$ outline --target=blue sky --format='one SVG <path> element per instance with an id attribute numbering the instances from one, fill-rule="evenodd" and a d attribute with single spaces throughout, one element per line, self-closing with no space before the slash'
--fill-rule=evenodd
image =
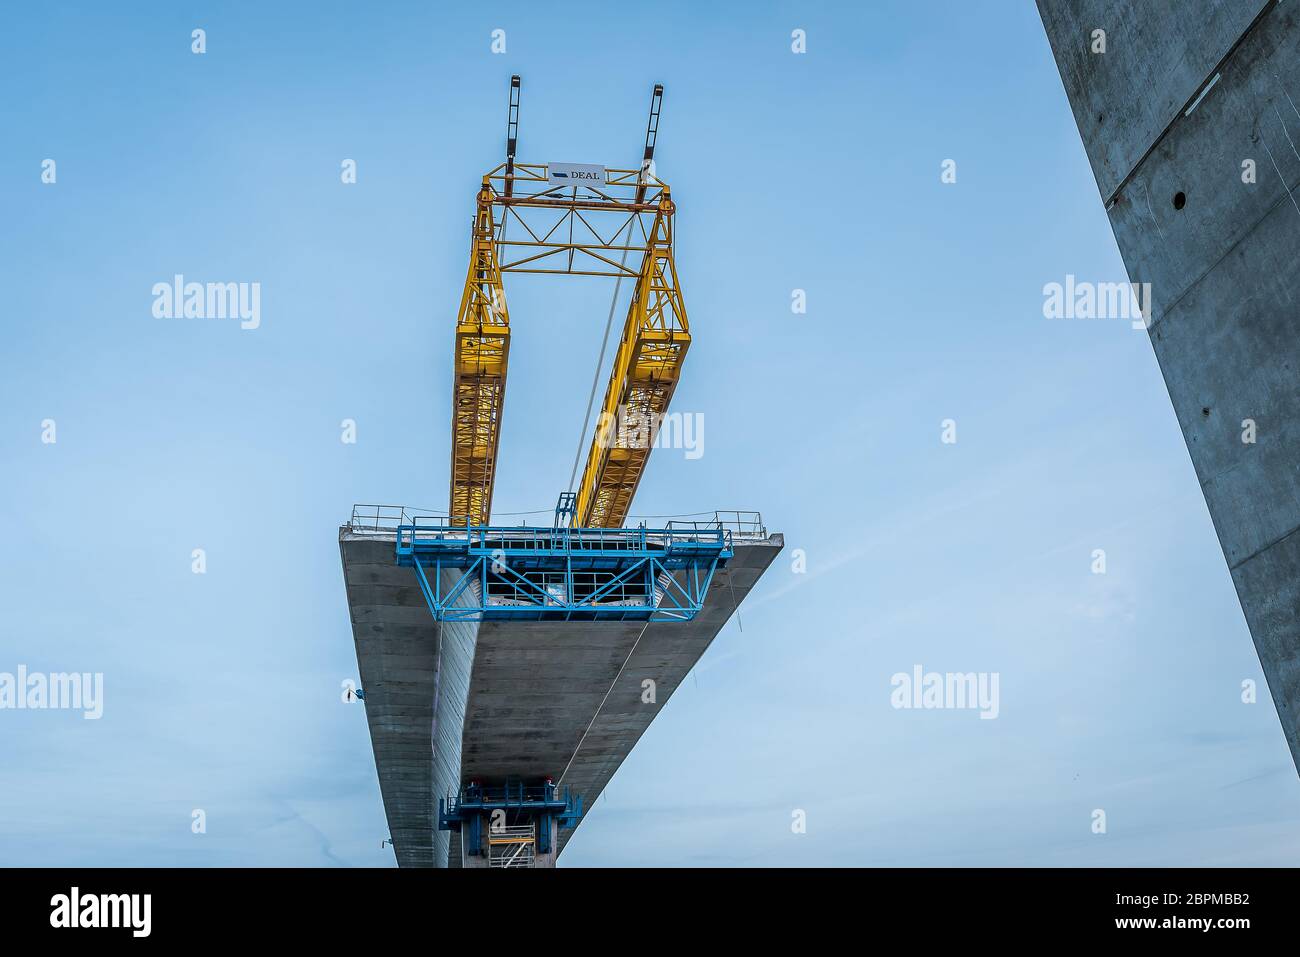
<path id="1" fill-rule="evenodd" d="M 0 711 L 0 864 L 393 866 L 362 706 L 340 702 L 339 683 L 357 672 L 335 539 L 354 501 L 446 507 L 452 321 L 463 281 L 476 182 L 502 158 L 508 77 L 523 75 L 520 160 L 637 163 L 651 85 L 666 85 L 657 163 L 679 206 L 677 263 L 695 338 L 673 408 L 705 415 L 705 455 L 656 452 L 633 511 L 652 514 L 758 508 L 788 548 L 628 759 L 567 849 L 563 864 L 1277 864 L 1300 852 L 1300 786 L 1147 337 L 1121 320 L 1045 320 L 1043 284 L 1125 276 L 1034 5 L 998 3 L 659 4 L 561 16 L 529 4 L 74 4 L 6 10 L 0 43 L 5 148 L 0 153 L 6 361 L 0 389 L 0 492 L 9 506 L 1 553 L 0 670 L 104 672 L 104 718 L 63 711 Z M 609 281 L 508 277 L 514 343 L 495 504 L 499 512 L 547 509 L 566 485 L 610 295 Z M 179 272 L 194 280 L 261 283 L 262 327 L 153 318 L 151 288 Z M 1000 675 L 1000 715 L 893 709 L 890 678 L 914 667 Z M 356 159 L 358 183 L 340 184 L 340 162 Z M 357 444 L 340 442 L 342 419 L 357 421 Z M 207 834 L 191 834 L 192 809 L 207 812 Z M 806 290 L 807 314 L 791 313 L 791 290 Z M 207 574 L 191 573 L 192 549 L 206 550 Z M 207 30 L 207 53 L 190 52 L 194 28 Z M 807 53 L 790 52 L 793 29 L 807 31 Z M 1241 703 L 1245 679 L 1259 683 L 1259 702 Z M 939 181 L 944 159 L 957 161 L 957 183 Z M 1107 833 L 1091 833 L 1093 809 L 1106 810 Z M 57 161 L 57 183 L 40 182 L 45 158 Z M 946 418 L 957 421 L 957 443 L 939 441 Z M 506 30 L 507 53 L 489 52 L 496 28 Z M 1106 550 L 1107 572 L 1092 574 L 1093 549 Z M 57 422 L 57 443 L 41 442 L 44 419 Z M 807 833 L 791 833 L 793 810 L 806 812 Z"/>

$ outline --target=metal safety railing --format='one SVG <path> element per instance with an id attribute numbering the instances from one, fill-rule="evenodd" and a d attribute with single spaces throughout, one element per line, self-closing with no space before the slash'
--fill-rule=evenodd
<path id="1" fill-rule="evenodd" d="M 347 527 L 354 531 L 394 531 L 401 526 L 406 525 L 432 523 L 437 519 L 446 524 L 446 517 L 431 511 L 395 505 L 380 505 L 358 504 L 353 506 L 350 520 Z"/>
<path id="2" fill-rule="evenodd" d="M 453 525 L 446 514 L 407 506 L 358 504 L 353 506 L 348 528 L 354 531 L 395 531 L 404 526 L 419 530 L 452 531 L 466 527 L 459 524 Z M 660 528 L 672 531 L 724 529 L 734 539 L 750 540 L 767 538 L 767 533 L 760 511 L 720 510 L 708 515 L 672 517 L 658 524 Z M 624 533 L 646 525 L 648 520 L 662 518 L 654 516 L 630 517 L 642 519 L 638 524 L 620 529 L 580 529 L 584 540 L 594 533 L 610 533 L 611 539 L 625 540 Z M 524 529 L 547 531 L 554 527 L 552 523 L 537 522 L 510 526 L 488 526 L 494 531 L 513 532 Z"/>
<path id="3" fill-rule="evenodd" d="M 536 858 L 536 825 L 530 825 L 490 827 L 488 834 L 489 855 L 488 868 L 529 867 L 533 866 Z"/>
<path id="4" fill-rule="evenodd" d="M 716 511 L 711 519 L 671 519 L 666 522 L 666 527 L 671 530 L 686 529 L 722 529 L 728 532 L 732 539 L 766 539 L 767 533 L 760 513 L 756 511 L 731 511 Z"/>

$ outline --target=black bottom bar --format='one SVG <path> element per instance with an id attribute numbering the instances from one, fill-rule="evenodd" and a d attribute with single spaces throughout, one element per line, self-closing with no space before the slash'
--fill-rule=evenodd
<path id="1" fill-rule="evenodd" d="M 545 940 L 557 946 L 599 939 L 608 943 L 644 933 L 646 946 L 657 946 L 696 925 L 692 936 L 771 940 L 773 931 L 791 932 L 810 942 L 832 934 L 862 941 L 913 934 L 922 950 L 949 939 L 979 945 L 1038 940 L 1047 935 L 1073 942 L 1098 938 L 1182 944 L 1199 939 L 1227 948 L 1258 936 L 1290 936 L 1297 873 L 1292 870 L 1198 869 L 1087 870 L 583 870 L 562 868 L 542 871 L 251 870 L 71 869 L 0 870 L 0 922 L 7 943 L 34 937 L 173 941 L 318 942 L 341 948 L 401 947 L 403 941 L 456 941 L 464 935 L 467 915 L 495 901 L 529 915 L 566 915 L 545 931 Z M 115 927 L 72 927 L 75 889 L 76 923 L 116 923 Z M 581 926 L 581 934 L 569 940 L 564 926 Z"/>

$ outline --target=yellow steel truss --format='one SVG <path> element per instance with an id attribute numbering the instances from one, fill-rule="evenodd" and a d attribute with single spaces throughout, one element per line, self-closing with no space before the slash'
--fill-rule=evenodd
<path id="1" fill-rule="evenodd" d="M 457 320 L 452 409 L 452 464 L 449 513 L 454 524 L 487 524 L 490 513 L 508 361 L 510 329 L 496 247 L 491 188 L 485 179 L 478 196 L 470 264 Z"/>
<path id="2" fill-rule="evenodd" d="M 453 454 L 450 513 L 453 523 L 488 524 L 506 379 L 510 329 L 501 277 L 508 272 L 625 277 L 636 282 L 597 428 L 578 490 L 576 524 L 592 527 L 621 527 L 648 459 L 654 433 L 674 391 L 690 338 L 673 256 L 673 205 L 668 187 L 647 170 L 609 169 L 604 187 L 552 186 L 545 166 L 509 162 L 487 173 L 479 190 L 470 265 L 457 324 L 452 430 Z"/>

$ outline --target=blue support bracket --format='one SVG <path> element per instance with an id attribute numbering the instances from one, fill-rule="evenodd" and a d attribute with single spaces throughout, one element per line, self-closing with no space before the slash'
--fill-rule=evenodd
<path id="1" fill-rule="evenodd" d="M 610 620 L 689 621 L 701 610 L 715 571 L 735 555 L 729 531 L 719 526 L 653 529 L 644 527 L 612 529 L 571 527 L 560 524 L 572 515 L 562 495 L 553 528 L 518 526 L 455 526 L 444 524 L 403 524 L 397 528 L 396 563 L 414 568 L 421 592 L 436 621 L 527 620 Z"/>
<path id="2" fill-rule="evenodd" d="M 572 525 L 576 511 L 576 492 L 562 492 L 558 498 L 555 516 L 555 527 L 560 528 Z"/>

